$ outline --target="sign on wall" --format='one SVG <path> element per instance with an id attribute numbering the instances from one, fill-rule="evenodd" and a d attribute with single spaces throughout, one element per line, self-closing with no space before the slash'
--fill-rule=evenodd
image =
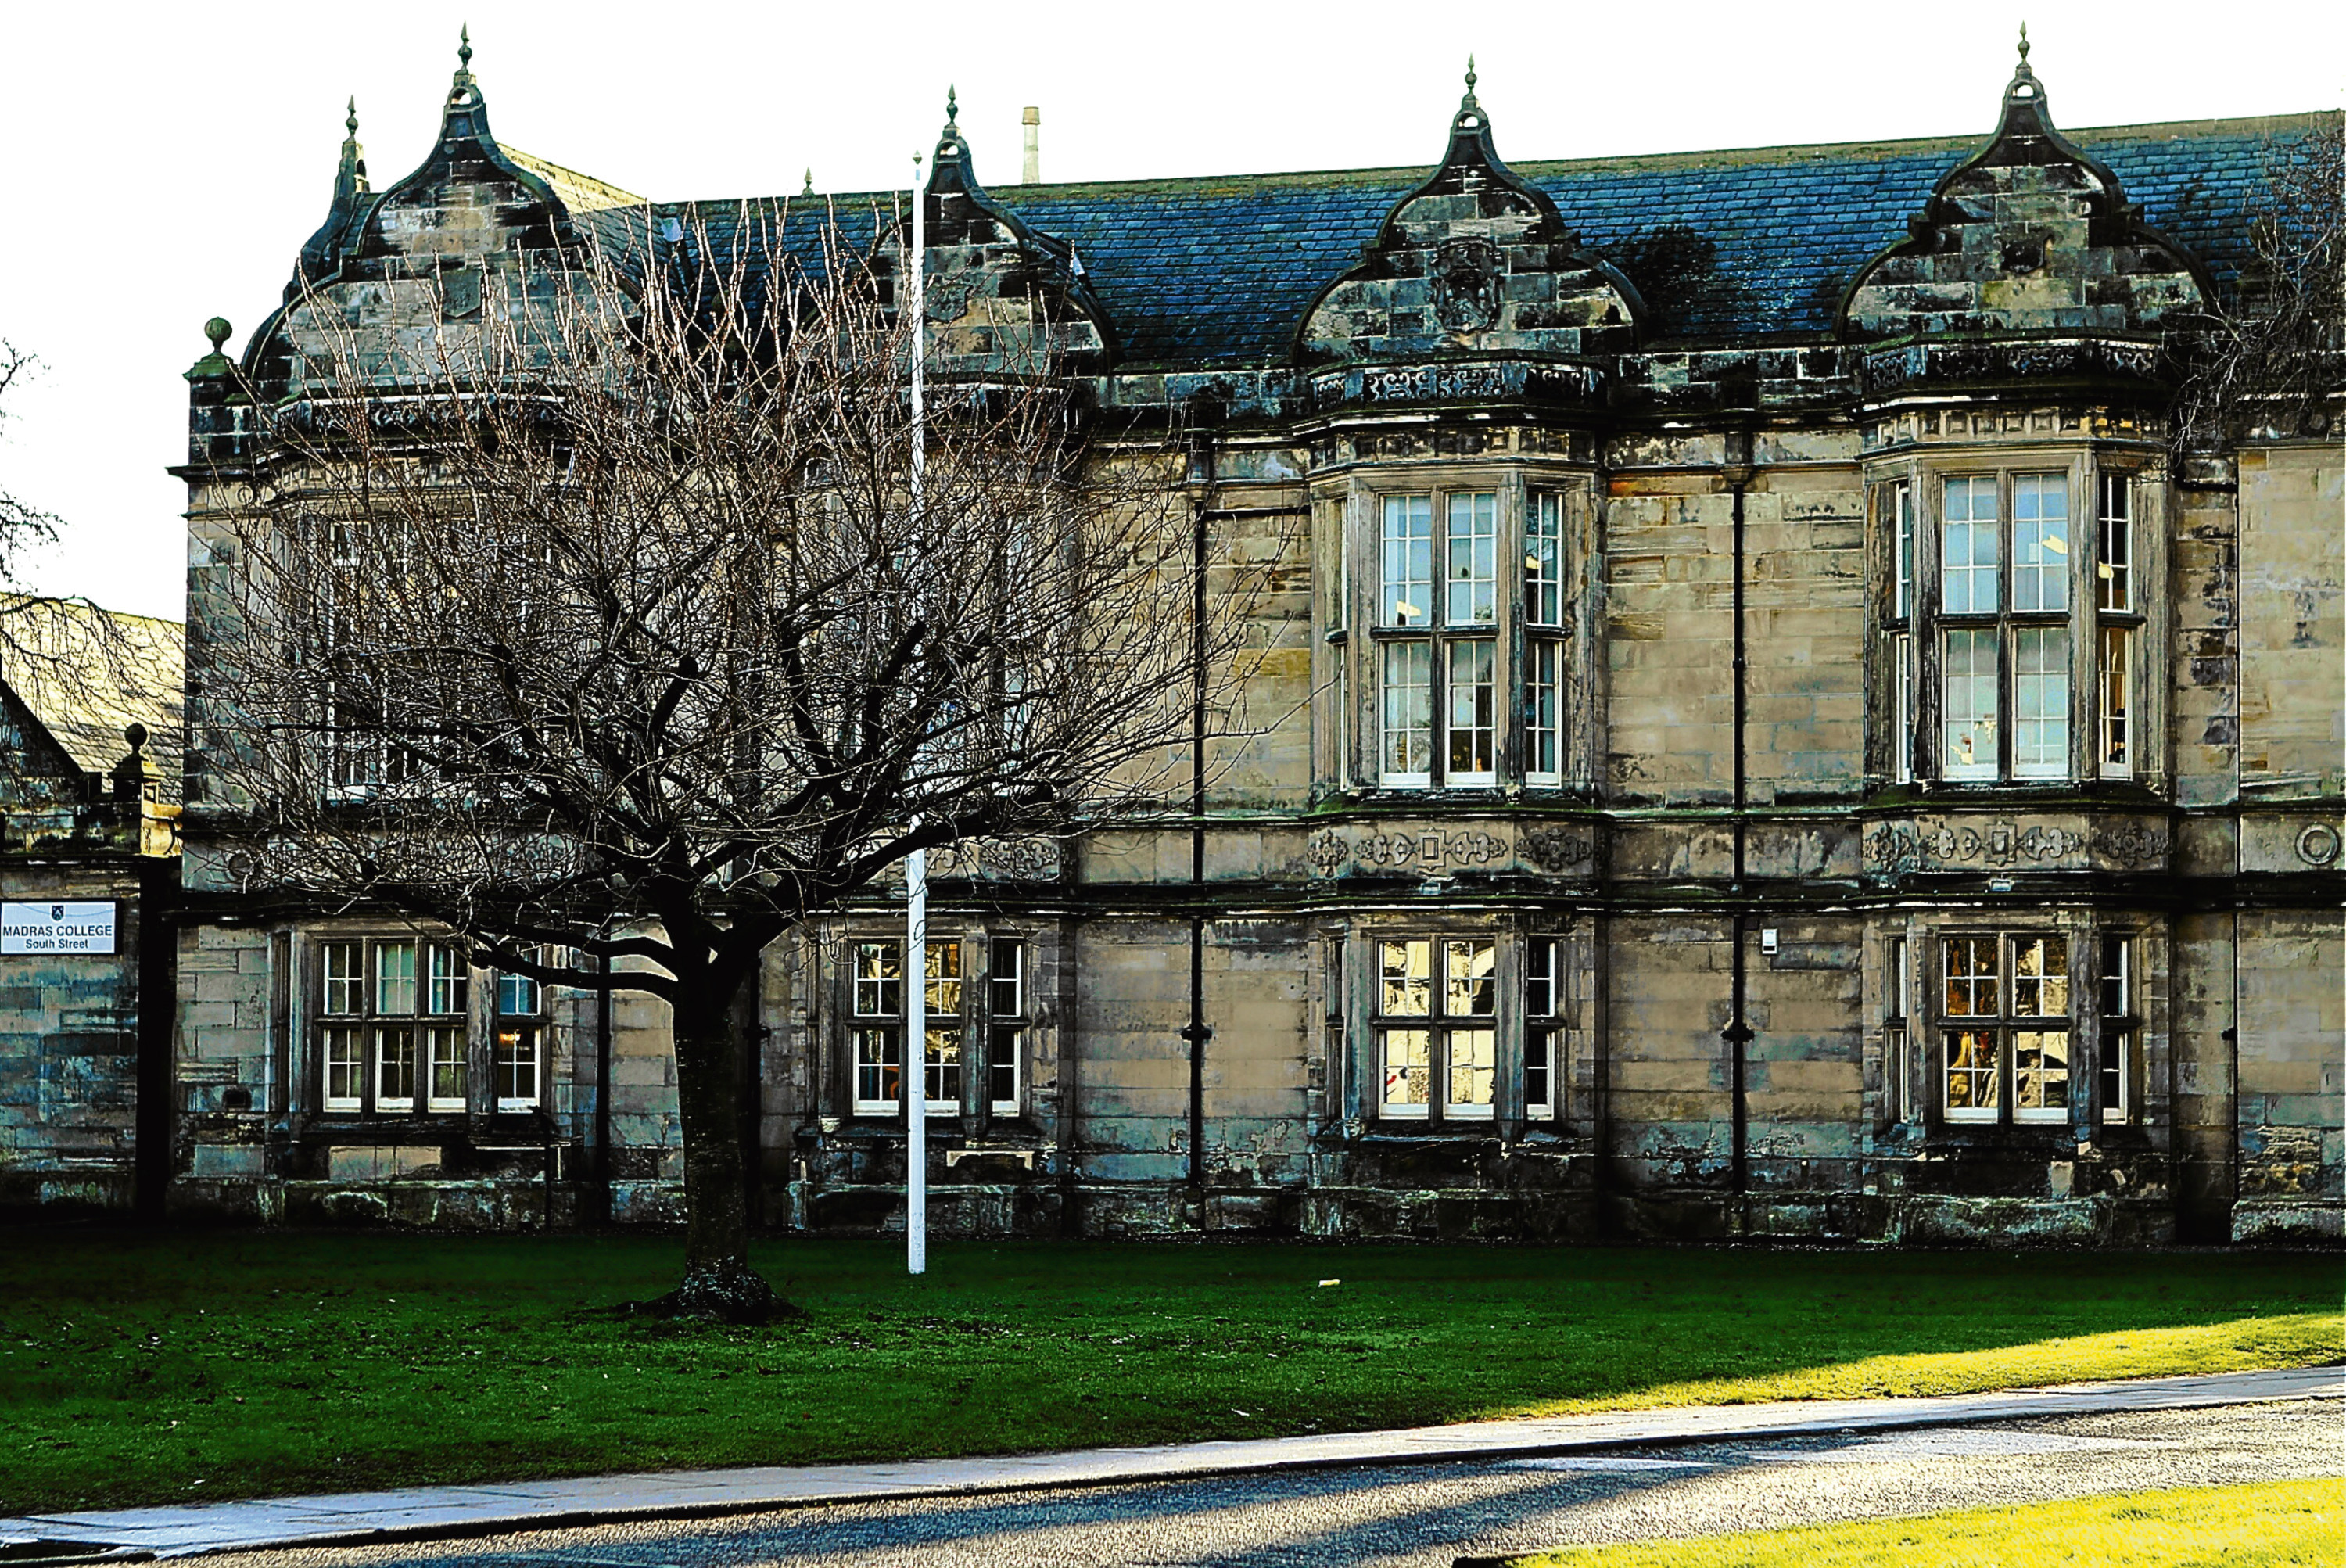
<path id="1" fill-rule="evenodd" d="M 111 901 L 0 903 L 0 955 L 74 953 L 113 954 L 116 951 L 117 903 Z"/>

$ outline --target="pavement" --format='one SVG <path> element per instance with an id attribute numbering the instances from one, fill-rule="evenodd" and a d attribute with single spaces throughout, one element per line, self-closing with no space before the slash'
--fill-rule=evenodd
<path id="1" fill-rule="evenodd" d="M 1615 1412 L 1549 1419 L 1484 1421 L 1388 1431 L 898 1463 L 658 1472 L 124 1510 L 65 1512 L 0 1521 L 0 1562 L 159 1558 L 227 1553 L 457 1539 L 640 1521 L 708 1519 L 775 1510 L 1090 1488 L 1289 1471 L 1528 1460 L 1691 1445 L 1861 1436 L 1914 1429 L 2147 1411 L 2169 1411 L 2346 1397 L 2346 1369 L 2332 1367 L 2068 1385 L 1925 1399 L 1813 1400 Z"/>

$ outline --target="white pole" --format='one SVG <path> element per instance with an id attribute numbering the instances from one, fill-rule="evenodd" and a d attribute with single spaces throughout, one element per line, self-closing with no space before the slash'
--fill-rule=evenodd
<path id="1" fill-rule="evenodd" d="M 927 893 L 924 850 L 915 849 L 906 859 L 907 911 L 905 1034 L 901 1058 L 906 1087 L 906 1226 L 908 1274 L 918 1277 L 925 1272 L 927 1250 L 925 979 L 925 922 Z M 912 251 L 905 303 L 913 322 L 911 378 L 912 452 L 911 456 L 912 549 L 907 553 L 917 561 L 923 524 L 924 453 L 924 198 L 919 176 L 920 158 L 915 154 L 912 209 Z"/>
<path id="2" fill-rule="evenodd" d="M 915 850 L 907 858 L 907 952 L 904 983 L 907 989 L 904 1013 L 905 1042 L 902 1059 L 905 1064 L 907 1131 L 907 1199 L 906 1222 L 908 1274 L 917 1276 L 925 1272 L 927 1246 L 926 1184 L 925 922 L 927 894 L 924 850 Z"/>

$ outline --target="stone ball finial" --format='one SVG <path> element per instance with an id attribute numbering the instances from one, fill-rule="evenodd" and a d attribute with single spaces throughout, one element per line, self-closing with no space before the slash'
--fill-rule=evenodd
<path id="1" fill-rule="evenodd" d="M 125 738 L 134 754 L 138 753 L 147 742 L 149 731 L 142 723 L 134 721 L 126 727 L 123 732 Z"/>
<path id="2" fill-rule="evenodd" d="M 211 345 L 212 351 L 216 354 L 222 352 L 224 343 L 233 330 L 228 319 L 215 316 L 206 321 L 203 330 Z"/>

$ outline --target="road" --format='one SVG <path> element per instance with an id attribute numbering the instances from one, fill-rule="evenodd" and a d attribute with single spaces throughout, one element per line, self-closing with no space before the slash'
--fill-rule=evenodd
<path id="1" fill-rule="evenodd" d="M 1111 1487 L 791 1509 L 711 1521 L 627 1524 L 429 1543 L 243 1554 L 212 1560 L 220 1568 L 713 1568 L 734 1564 L 913 1565 L 916 1568 L 1142 1568 L 1386 1564 L 1447 1568 L 1454 1557 L 1573 1543 L 1688 1535 L 2149 1489 L 2346 1474 L 2346 1414 L 2334 1400 L 2303 1400 L 2201 1410 L 2085 1416 L 1834 1438 L 1648 1449 L 1569 1457 L 1290 1472 Z"/>

